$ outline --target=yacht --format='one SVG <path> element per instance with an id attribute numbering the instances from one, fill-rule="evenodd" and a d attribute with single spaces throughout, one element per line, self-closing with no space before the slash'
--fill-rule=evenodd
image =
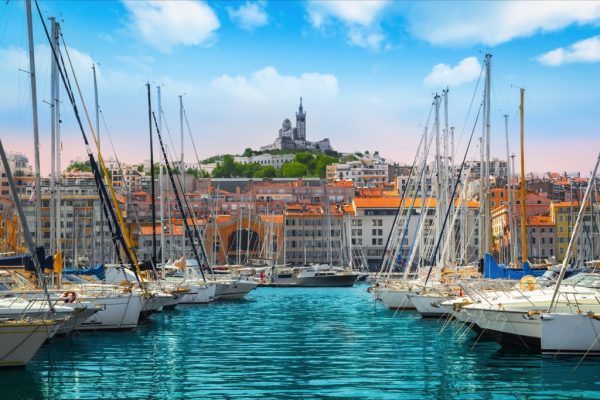
<path id="1" fill-rule="evenodd" d="M 318 264 L 307 267 L 299 268 L 296 274 L 296 285 L 299 287 L 353 287 L 359 274 L 352 272 L 347 272 L 341 269 L 335 268 L 328 264 Z"/>

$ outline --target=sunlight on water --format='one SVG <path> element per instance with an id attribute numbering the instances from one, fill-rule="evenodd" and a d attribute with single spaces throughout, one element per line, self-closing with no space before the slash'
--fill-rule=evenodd
<path id="1" fill-rule="evenodd" d="M 379 399 L 446 398 L 482 399 L 494 398 L 600 398 L 600 365 L 597 359 L 586 360 L 573 372 L 579 358 L 557 359 L 501 350 L 494 342 L 475 342 L 472 333 L 462 336 L 452 324 L 441 333 L 444 321 L 423 320 L 415 313 L 395 313 L 374 302 L 363 286 L 350 289 L 259 289 L 251 293 L 247 301 L 196 306 L 180 306 L 175 310 L 152 316 L 150 321 L 130 332 L 86 333 L 56 339 L 42 348 L 26 369 L 1 370 L 0 380 L 2 399 L 52 398 L 57 399 L 130 398 L 174 399 L 195 398 L 287 398 L 310 399 L 333 398 Z"/>

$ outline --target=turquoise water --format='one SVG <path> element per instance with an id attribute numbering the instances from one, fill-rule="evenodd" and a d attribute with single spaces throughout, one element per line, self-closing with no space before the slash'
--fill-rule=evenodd
<path id="1" fill-rule="evenodd" d="M 151 321 L 130 332 L 92 333 L 56 339 L 43 347 L 26 369 L 0 370 L 0 399 L 28 399 L 41 398 L 64 399 L 126 398 L 161 399 L 213 398 L 224 399 L 252 398 L 301 399 L 343 398 L 368 399 L 460 398 L 469 399 L 525 398 L 600 398 L 600 359 L 585 360 L 573 371 L 580 358 L 560 359 L 503 351 L 494 343 L 476 343 L 471 333 L 461 336 L 453 326 L 441 332 L 443 321 L 423 320 L 416 313 L 395 313 L 374 302 L 363 286 L 350 289 L 286 289 L 264 288 L 253 291 L 247 301 L 183 307 L 151 317 Z"/>

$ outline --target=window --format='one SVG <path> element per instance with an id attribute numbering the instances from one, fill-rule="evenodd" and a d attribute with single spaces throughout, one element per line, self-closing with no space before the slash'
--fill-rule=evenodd
<path id="1" fill-rule="evenodd" d="M 352 226 L 362 226 L 362 220 L 358 219 L 354 219 L 353 221 L 352 219 Z"/>
<path id="2" fill-rule="evenodd" d="M 372 229 L 372 235 L 375 236 L 377 235 L 377 229 Z"/>
<path id="3" fill-rule="evenodd" d="M 377 245 L 377 240 L 378 239 L 374 238 L 372 240 L 372 245 Z"/>

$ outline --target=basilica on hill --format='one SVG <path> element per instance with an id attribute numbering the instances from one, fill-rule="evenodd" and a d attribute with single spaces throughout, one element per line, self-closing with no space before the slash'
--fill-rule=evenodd
<path id="1" fill-rule="evenodd" d="M 296 126 L 292 127 L 291 121 L 287 118 L 284 120 L 278 136 L 275 140 L 274 143 L 261 147 L 261 151 L 270 150 L 280 150 L 299 149 L 314 150 L 322 152 L 333 150 L 328 137 L 319 141 L 313 142 L 306 140 L 306 113 L 303 108 L 302 99 L 301 97 L 298 111 L 296 113 Z"/>

